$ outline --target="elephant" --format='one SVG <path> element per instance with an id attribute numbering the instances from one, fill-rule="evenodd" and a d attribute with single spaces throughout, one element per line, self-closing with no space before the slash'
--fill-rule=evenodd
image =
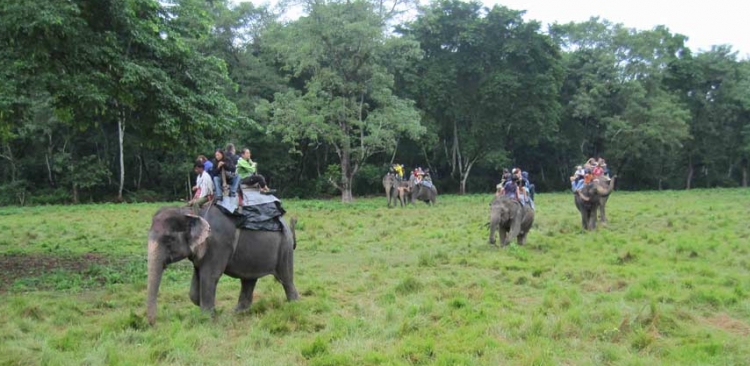
<path id="1" fill-rule="evenodd" d="M 388 206 L 390 209 L 392 200 L 398 199 L 398 185 L 399 181 L 394 173 L 389 173 L 384 176 L 382 181 L 384 189 L 385 189 L 386 195 L 388 202 Z M 395 201 L 394 204 L 395 207 Z"/>
<path id="2" fill-rule="evenodd" d="M 526 242 L 526 238 L 532 226 L 536 212 L 528 205 L 522 207 L 521 203 L 514 199 L 506 196 L 497 196 L 490 204 L 490 220 L 489 224 L 490 230 L 489 243 L 495 246 L 495 232 L 499 230 L 501 245 L 506 247 L 516 237 L 519 245 L 524 245 Z"/>
<path id="3" fill-rule="evenodd" d="M 253 298 L 253 292 L 258 278 L 272 274 L 283 286 L 288 301 L 298 300 L 299 296 L 293 281 L 293 252 L 296 245 L 296 236 L 294 232 L 295 218 L 289 225 L 281 218 L 282 231 L 253 231 L 237 229 L 234 220 L 212 205 L 201 210 L 200 216 L 193 213 L 190 208 L 174 207 L 163 207 L 154 214 L 148 237 L 148 254 L 147 315 L 149 323 L 153 325 L 156 321 L 157 297 L 163 272 L 169 264 L 188 258 L 193 264 L 194 268 L 189 296 L 191 301 L 203 311 L 213 313 L 214 309 L 217 284 L 222 273 L 241 280 L 241 290 L 235 311 L 240 312 L 250 308 Z"/>
<path id="4" fill-rule="evenodd" d="M 396 189 L 397 189 L 398 199 L 400 203 L 401 207 L 403 207 L 409 203 L 409 198 L 411 194 L 411 188 L 408 181 L 401 181 L 398 185 Z"/>
<path id="5" fill-rule="evenodd" d="M 427 187 L 421 184 L 417 184 L 414 177 L 411 177 L 408 184 L 409 189 L 411 198 L 411 203 L 418 201 L 422 201 L 430 205 L 435 205 L 438 193 L 436 188 L 433 183 L 432 187 Z"/>
<path id="6" fill-rule="evenodd" d="M 601 216 L 601 220 L 606 223 L 606 216 L 605 207 L 614 186 L 616 177 L 614 177 L 608 181 L 600 178 L 582 188 L 579 193 L 574 194 L 575 204 L 581 215 L 582 225 L 582 230 L 592 230 L 596 229 L 597 219 L 597 210 Z"/>

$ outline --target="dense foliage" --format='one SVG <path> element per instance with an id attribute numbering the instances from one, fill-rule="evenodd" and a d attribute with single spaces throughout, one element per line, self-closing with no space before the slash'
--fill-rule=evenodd
<path id="1" fill-rule="evenodd" d="M 434 1 L 409 18 L 412 1 L 304 1 L 305 15 L 294 21 L 284 21 L 272 9 L 224 0 L 70 0 L 1 1 L 0 7 L 0 204 L 32 204 L 87 201 L 171 199 L 187 197 L 192 159 L 231 142 L 252 148 L 261 171 L 282 196 L 362 195 L 381 192 L 380 180 L 390 162 L 431 168 L 443 192 L 492 190 L 502 166 L 522 166 L 541 190 L 563 190 L 573 166 L 591 155 L 602 155 L 619 178 L 620 188 L 635 189 L 747 186 L 750 161 L 750 64 L 725 45 L 697 54 L 685 46 L 686 37 L 659 26 L 649 30 L 636 30 L 595 18 L 583 23 L 543 25 L 521 18 L 524 13 L 501 6 L 486 8 L 479 3 L 448 0 Z"/>

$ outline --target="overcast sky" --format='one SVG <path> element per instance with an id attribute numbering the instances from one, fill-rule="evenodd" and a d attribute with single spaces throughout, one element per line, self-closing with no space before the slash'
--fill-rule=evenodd
<path id="1" fill-rule="evenodd" d="M 484 0 L 485 5 L 501 4 L 513 9 L 526 10 L 526 19 L 536 19 L 545 24 L 556 22 L 584 21 L 595 15 L 629 27 L 640 29 L 650 29 L 659 24 L 665 25 L 674 33 L 679 33 L 689 37 L 688 46 L 694 50 L 708 50 L 712 45 L 729 44 L 737 51 L 742 58 L 750 58 L 750 23 L 747 19 L 750 15 L 750 0 L 577 0 Z M 268 3 L 268 0 L 251 0 L 256 4 Z M 275 4 L 276 0 L 271 0 L 270 4 Z M 238 3 L 243 0 L 231 0 Z"/>

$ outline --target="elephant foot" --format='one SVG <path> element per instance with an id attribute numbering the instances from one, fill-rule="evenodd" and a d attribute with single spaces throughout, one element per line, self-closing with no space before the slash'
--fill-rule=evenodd
<path id="1" fill-rule="evenodd" d="M 251 304 L 246 305 L 242 305 L 238 304 L 234 309 L 234 312 L 238 314 L 247 312 L 250 310 Z"/>
<path id="2" fill-rule="evenodd" d="M 216 316 L 216 312 L 214 308 L 201 308 L 201 313 L 210 316 L 211 318 L 215 318 Z"/>
<path id="3" fill-rule="evenodd" d="M 292 293 L 287 294 L 287 301 L 290 302 L 296 301 L 299 300 L 299 294 L 295 291 Z"/>

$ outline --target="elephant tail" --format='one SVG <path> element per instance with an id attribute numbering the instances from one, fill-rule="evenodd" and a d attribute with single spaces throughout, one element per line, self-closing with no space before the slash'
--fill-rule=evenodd
<path id="1" fill-rule="evenodd" d="M 296 216 L 294 217 L 292 217 L 290 221 L 290 229 L 292 234 L 293 244 L 293 249 L 296 249 L 297 245 L 296 234 L 295 228 L 298 220 Z"/>

